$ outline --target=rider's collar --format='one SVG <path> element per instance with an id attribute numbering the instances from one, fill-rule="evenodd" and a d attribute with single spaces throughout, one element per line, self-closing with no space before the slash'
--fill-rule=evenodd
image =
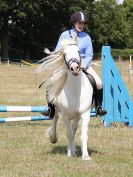
<path id="1" fill-rule="evenodd" d="M 84 31 L 79 32 L 74 28 L 72 28 L 72 31 L 78 36 L 80 36 L 78 35 Z"/>

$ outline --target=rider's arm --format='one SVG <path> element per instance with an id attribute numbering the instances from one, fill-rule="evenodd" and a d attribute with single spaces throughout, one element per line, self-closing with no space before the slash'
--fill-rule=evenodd
<path id="1" fill-rule="evenodd" d="M 60 36 L 57 44 L 55 50 L 59 50 L 61 47 L 61 41 L 64 39 L 68 39 L 69 37 L 68 32 L 66 31 L 64 32 L 60 35 Z"/>
<path id="2" fill-rule="evenodd" d="M 84 45 L 85 45 L 85 49 L 84 54 L 82 61 L 83 68 L 85 69 L 90 68 L 88 67 L 92 64 L 91 63 L 93 56 L 93 49 L 92 45 L 91 38 L 87 35 Z"/>
<path id="3" fill-rule="evenodd" d="M 57 44 L 55 50 L 57 50 L 61 48 L 61 41 L 63 38 L 63 32 L 60 36 Z"/>

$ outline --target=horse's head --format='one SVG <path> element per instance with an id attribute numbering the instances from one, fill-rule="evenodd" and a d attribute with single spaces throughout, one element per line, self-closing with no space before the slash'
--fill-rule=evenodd
<path id="1" fill-rule="evenodd" d="M 64 56 L 65 62 L 67 66 L 67 67 L 71 73 L 75 76 L 79 75 L 80 72 L 81 60 L 79 49 L 79 48 L 76 43 L 76 42 L 72 40 L 73 41 L 69 41 L 69 43 L 65 44 L 64 47 Z"/>

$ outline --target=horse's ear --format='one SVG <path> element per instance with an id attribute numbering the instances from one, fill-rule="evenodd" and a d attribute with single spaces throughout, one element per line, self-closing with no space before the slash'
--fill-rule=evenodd
<path id="1" fill-rule="evenodd" d="M 61 40 L 61 48 L 63 48 L 68 45 L 70 44 L 70 40 L 68 39 L 65 39 Z"/>
<path id="2" fill-rule="evenodd" d="M 77 38 L 78 40 L 76 33 L 73 38 L 74 41 L 77 45 Z"/>

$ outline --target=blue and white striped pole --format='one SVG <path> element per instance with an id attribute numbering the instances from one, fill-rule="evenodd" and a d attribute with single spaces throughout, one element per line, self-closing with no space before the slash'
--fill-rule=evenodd
<path id="1" fill-rule="evenodd" d="M 0 112 L 48 112 L 48 107 L 46 106 L 0 106 Z"/>
<path id="2" fill-rule="evenodd" d="M 47 114 L 48 110 L 48 107 L 46 106 L 0 106 L 0 112 L 46 112 Z M 95 109 L 94 109 L 91 111 L 91 115 L 94 116 L 95 116 Z"/>
<path id="3" fill-rule="evenodd" d="M 46 106 L 0 106 L 0 112 L 42 112 L 47 113 L 49 112 L 49 108 Z M 37 121 L 46 120 L 50 120 L 49 117 L 50 116 L 30 116 L 26 117 L 14 117 L 4 118 L 0 117 L 0 123 L 12 122 L 19 121 Z M 91 117 L 95 117 L 96 115 L 95 110 L 92 110 L 90 115 Z"/>
<path id="4" fill-rule="evenodd" d="M 4 118 L 0 118 L 0 123 L 12 122 L 21 121 L 37 121 L 46 120 L 50 120 L 48 116 L 29 116 L 27 117 L 14 117 Z"/>

